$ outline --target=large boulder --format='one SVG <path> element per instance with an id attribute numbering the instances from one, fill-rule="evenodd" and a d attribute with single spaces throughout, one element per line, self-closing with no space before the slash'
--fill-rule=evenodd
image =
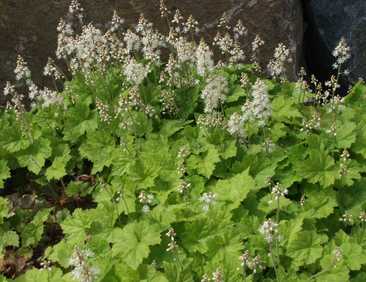
<path id="1" fill-rule="evenodd" d="M 351 47 L 352 56 L 347 66 L 350 72 L 349 78 L 349 82 L 354 82 L 360 78 L 366 78 L 366 0 L 312 0 L 307 2 L 307 12 L 309 16 L 309 28 L 311 35 L 309 38 L 308 60 L 311 64 L 315 64 L 315 70 L 323 74 L 331 74 L 333 60 L 331 53 L 343 36 Z"/>
<path id="2" fill-rule="evenodd" d="M 301 0 L 220 0 L 188 0 L 182 1 L 172 0 L 166 1 L 168 7 L 173 9 L 179 8 L 185 16 L 193 15 L 204 27 L 203 32 L 205 36 L 213 36 L 215 32 L 215 27 L 220 16 L 225 12 L 233 24 L 240 18 L 248 29 L 248 43 L 250 43 L 257 34 L 266 42 L 260 54 L 261 61 L 266 63 L 270 59 L 276 46 L 282 42 L 290 48 L 293 63 L 289 71 L 290 77 L 294 78 L 302 56 L 302 21 Z M 4 85 L 4 81 L 13 79 L 13 70 L 15 66 L 16 54 L 20 53 L 28 61 L 33 74 L 35 82 L 42 83 L 41 71 L 49 56 L 54 56 L 56 45 L 56 27 L 60 18 L 66 14 L 69 2 L 64 0 L 39 0 L 35 1 L 25 0 L 1 0 L 0 8 L 0 90 Z M 159 28 L 166 24 L 159 18 L 159 0 L 136 0 L 132 1 L 126 0 L 80 0 L 85 10 L 86 20 L 98 23 L 102 26 L 110 20 L 114 10 L 129 23 L 135 23 L 141 12 L 146 18 L 154 22 Z"/>

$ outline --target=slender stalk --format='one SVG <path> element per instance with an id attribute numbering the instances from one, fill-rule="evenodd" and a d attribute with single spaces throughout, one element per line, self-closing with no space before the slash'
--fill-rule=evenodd
<path id="1" fill-rule="evenodd" d="M 243 263 L 243 281 L 246 282 L 246 265 L 247 264 Z"/>
<path id="2" fill-rule="evenodd" d="M 280 218 L 280 197 L 277 197 L 277 202 L 276 200 L 277 204 L 276 217 L 276 223 L 279 224 Z M 276 254 L 277 259 L 277 263 L 280 263 L 279 252 L 279 245 L 278 238 L 275 238 Z"/>
<path id="3" fill-rule="evenodd" d="M 271 243 L 269 248 L 270 250 L 270 255 L 273 266 L 275 272 L 276 280 L 278 282 L 280 282 L 278 275 L 277 267 L 273 256 L 273 250 L 272 245 Z"/>
<path id="4" fill-rule="evenodd" d="M 325 273 L 329 272 L 331 269 L 332 268 L 327 268 L 329 269 L 326 269 L 313 275 L 309 278 L 309 281 L 311 281 L 320 276 L 324 274 Z"/>

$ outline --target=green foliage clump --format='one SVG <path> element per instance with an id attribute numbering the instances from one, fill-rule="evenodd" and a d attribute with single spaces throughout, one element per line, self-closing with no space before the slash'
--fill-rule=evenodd
<path id="1" fill-rule="evenodd" d="M 117 68 L 76 76 L 67 83 L 62 94 L 63 102 L 21 113 L 11 110 L 0 112 L 0 271 L 0 281 L 101 281 L 247 281 L 366 281 L 366 267 L 365 213 L 366 207 L 366 137 L 364 127 L 366 123 L 366 86 L 359 82 L 343 101 L 332 99 L 325 105 L 307 105 L 296 83 L 262 80 L 268 95 L 270 115 L 264 121 L 239 117 L 240 133 L 230 128 L 229 118 L 252 100 L 254 95 L 252 88 L 257 79 L 251 66 L 237 65 L 230 67 L 216 68 L 213 72 L 227 80 L 227 93 L 213 120 L 200 96 L 209 81 L 199 75 L 195 84 L 185 88 L 171 87 L 159 82 L 160 68 L 154 68 L 139 86 L 131 85 Z M 167 111 L 163 99 L 170 92 L 174 111 Z M 248 79 L 246 86 L 239 83 L 244 73 Z M 135 103 L 131 102 L 137 93 L 141 100 Z M 19 275 L 14 280 L 11 273 Z"/>

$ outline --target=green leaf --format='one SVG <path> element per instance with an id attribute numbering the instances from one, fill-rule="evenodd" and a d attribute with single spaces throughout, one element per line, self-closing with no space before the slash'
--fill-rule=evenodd
<path id="1" fill-rule="evenodd" d="M 362 273 L 358 273 L 355 277 L 351 279 L 351 282 L 362 282 L 366 281 L 366 272 L 360 272 Z"/>
<path id="2" fill-rule="evenodd" d="M 0 227 L 0 254 L 3 252 L 4 248 L 8 246 L 19 247 L 19 238 L 18 234 L 14 231 L 8 231 L 4 232 Z"/>
<path id="3" fill-rule="evenodd" d="M 333 184 L 338 176 L 338 170 L 332 157 L 328 155 L 324 149 L 320 149 L 319 151 L 314 150 L 310 150 L 309 154 L 309 158 L 305 160 L 300 160 L 296 161 L 295 165 L 295 169 L 296 173 L 302 177 L 307 179 L 312 184 L 318 183 L 325 188 Z"/>
<path id="4" fill-rule="evenodd" d="M 113 245 L 112 249 L 112 253 L 114 257 L 118 257 L 124 260 L 127 265 L 136 270 L 142 262 L 144 258 L 148 257 L 150 251 L 149 247 L 160 243 L 160 233 L 157 226 L 144 221 L 128 223 L 123 229 L 116 228 L 111 235 Z"/>
<path id="5" fill-rule="evenodd" d="M 349 281 L 349 271 L 345 266 L 339 265 L 341 266 L 332 267 L 331 269 L 327 269 L 327 270 L 321 273 L 316 277 L 316 281 L 319 282 L 342 282 Z"/>
<path id="6" fill-rule="evenodd" d="M 0 189 L 4 187 L 4 180 L 5 180 L 11 176 L 10 171 L 10 170 L 7 165 L 7 162 L 5 160 L 1 160 L 0 158 Z"/>
<path id="7" fill-rule="evenodd" d="M 336 194 L 333 189 L 329 189 L 325 190 L 317 185 L 309 186 L 311 185 L 305 187 L 305 199 L 303 207 L 304 211 L 305 211 L 304 216 L 311 219 L 318 218 L 324 218 L 330 215 L 334 212 L 334 208 L 338 206 L 336 198 Z"/>
<path id="8" fill-rule="evenodd" d="M 270 213 L 278 208 L 278 206 L 281 210 L 285 209 L 292 203 L 291 200 L 288 199 L 284 197 L 280 197 L 279 201 L 279 205 L 278 205 L 277 200 L 275 200 L 271 194 L 267 194 L 266 196 L 261 199 L 259 204 L 258 207 L 259 210 L 265 212 L 266 214 L 270 214 Z"/>
<path id="9" fill-rule="evenodd" d="M 249 174 L 249 168 L 243 172 L 232 177 L 232 178 L 225 180 L 219 180 L 211 190 L 217 195 L 217 200 L 225 202 L 229 210 L 237 208 L 240 204 L 246 197 L 251 190 L 255 188 L 255 183 L 253 179 Z"/>
<path id="10" fill-rule="evenodd" d="M 233 93 L 229 96 L 226 98 L 226 102 L 228 102 L 229 103 L 238 101 L 241 97 L 243 97 L 247 96 L 247 94 L 245 90 L 240 86 L 237 86 L 233 91 Z"/>
<path id="11" fill-rule="evenodd" d="M 352 144 L 356 141 L 356 131 L 357 125 L 353 122 L 346 121 L 346 122 L 337 121 L 336 126 L 336 138 L 335 136 L 337 148 L 350 148 Z"/>
<path id="12" fill-rule="evenodd" d="M 180 264 L 177 264 L 174 258 L 169 260 L 170 261 L 164 261 L 163 264 L 164 272 L 168 280 L 168 281 L 187 282 L 191 282 L 195 281 L 193 278 L 193 274 L 192 267 L 195 267 L 192 263 L 192 259 L 187 257 L 183 252 L 176 252 L 174 255 L 175 259 L 180 261 Z"/>
<path id="13" fill-rule="evenodd" d="M 88 229 L 90 228 L 93 221 L 93 210 L 84 211 L 80 209 L 76 209 L 73 213 L 72 216 L 67 217 L 61 224 L 62 229 L 64 234 L 66 235 L 70 242 L 76 242 L 74 243 L 82 242 L 86 237 Z"/>
<path id="14" fill-rule="evenodd" d="M 113 162 L 113 158 L 116 151 L 117 150 L 114 145 L 114 141 L 109 132 L 103 131 L 102 130 L 87 134 L 87 141 L 81 145 L 79 149 L 81 156 L 84 157 L 93 162 L 92 174 L 102 171 L 104 167 L 109 167 Z"/>
<path id="15" fill-rule="evenodd" d="M 361 179 L 362 178 L 361 173 L 365 171 L 365 169 L 363 165 L 354 160 L 348 160 L 346 171 L 346 173 L 341 175 L 339 182 L 343 184 L 345 186 L 352 186 L 356 181 Z M 341 162 L 338 162 L 338 166 L 341 170 Z"/>
<path id="16" fill-rule="evenodd" d="M 358 153 L 356 154 L 361 154 L 363 158 L 366 158 L 366 135 L 365 124 L 361 124 L 357 127 L 356 138 L 356 142 L 353 143 L 351 148 L 353 152 Z"/>
<path id="17" fill-rule="evenodd" d="M 161 272 L 157 271 L 155 267 L 148 265 L 141 265 L 136 271 L 124 263 L 120 262 L 116 264 L 111 270 L 104 278 L 101 282 L 160 282 L 169 282 Z"/>
<path id="18" fill-rule="evenodd" d="M 10 206 L 8 200 L 6 198 L 0 197 L 0 224 L 3 224 L 5 218 L 9 217 Z"/>
<path id="19" fill-rule="evenodd" d="M 236 140 L 224 140 L 226 141 L 222 143 L 220 147 L 220 156 L 225 160 L 236 156 L 237 152 Z"/>
<path id="20" fill-rule="evenodd" d="M 362 107 L 366 101 L 365 99 L 366 93 L 366 86 L 363 82 L 359 82 L 355 84 L 349 93 L 345 98 L 345 104 L 352 107 L 358 106 Z"/>
<path id="21" fill-rule="evenodd" d="M 220 160 L 219 153 L 215 146 L 210 144 L 207 144 L 207 150 L 202 157 L 194 155 L 190 156 L 187 161 L 187 166 L 192 169 L 196 169 L 200 175 L 202 175 L 206 177 L 206 178 L 210 178 L 216 166 L 216 165 Z"/>
<path id="22" fill-rule="evenodd" d="M 358 244 L 349 242 L 344 242 L 340 247 L 342 255 L 342 260 L 343 258 L 344 262 L 349 269 L 354 271 L 356 270 L 360 270 L 362 266 L 366 264 L 366 254 L 362 247 Z"/>
<path id="23" fill-rule="evenodd" d="M 293 259 L 292 264 L 295 268 L 297 268 L 304 265 L 308 265 L 313 263 L 322 256 L 323 250 L 322 244 L 328 241 L 328 237 L 322 234 L 318 234 L 314 231 L 301 231 L 296 234 L 288 243 L 287 254 Z"/>
<path id="24" fill-rule="evenodd" d="M 34 268 L 33 268 L 29 270 L 24 274 L 15 279 L 14 282 L 36 282 L 34 281 L 41 282 L 50 282 L 48 281 L 57 282 L 70 282 L 65 280 L 64 280 L 62 276 L 63 274 L 61 270 L 57 268 L 53 268 L 50 270 L 46 270 Z"/>
<path id="25" fill-rule="evenodd" d="M 49 139 L 43 139 L 36 140 L 28 149 L 21 151 L 17 153 L 17 159 L 21 167 L 27 167 L 32 173 L 38 174 L 42 169 L 45 163 L 46 159 L 50 157 L 52 152 Z"/>
<path id="26" fill-rule="evenodd" d="M 63 240 L 57 244 L 47 249 L 46 250 L 45 254 L 47 258 L 48 259 L 53 262 L 57 262 L 59 264 L 64 268 L 68 268 L 69 266 L 70 258 L 72 255 L 74 251 L 74 246 L 70 244 L 69 245 L 69 241 Z"/>
<path id="27" fill-rule="evenodd" d="M 301 214 L 295 218 L 290 220 L 284 220 L 280 222 L 280 234 L 284 234 L 283 239 L 279 241 L 281 245 L 286 246 L 288 245 L 288 242 L 292 242 L 297 239 L 296 238 L 297 235 L 302 229 L 304 218 Z"/>
<path id="28" fill-rule="evenodd" d="M 60 179 L 67 174 L 66 170 L 66 166 L 69 161 L 71 158 L 71 154 L 70 148 L 65 144 L 63 144 L 58 146 L 55 150 L 55 155 L 56 155 L 51 166 L 47 169 L 46 174 L 45 174 L 48 180 L 56 179 Z"/>
<path id="29" fill-rule="evenodd" d="M 291 98 L 281 95 L 277 97 L 272 101 L 272 113 L 273 111 L 272 117 L 274 120 L 283 121 L 289 121 L 293 119 L 294 118 L 301 118 L 302 116 L 298 109 L 294 106 L 294 102 Z"/>
<path id="30" fill-rule="evenodd" d="M 64 140 L 68 141 L 77 142 L 80 136 L 84 135 L 87 132 L 92 132 L 96 130 L 98 125 L 98 121 L 96 112 L 91 112 L 88 105 L 77 103 L 76 105 L 68 109 L 68 113 L 66 116 L 64 134 Z"/>
<path id="31" fill-rule="evenodd" d="M 41 210 L 35 215 L 33 220 L 29 224 L 25 225 L 25 226 L 21 234 L 22 244 L 23 247 L 32 246 L 36 245 L 41 239 L 44 231 L 44 222 L 47 220 L 52 209 L 44 209 L 42 210 Z"/>
<path id="32" fill-rule="evenodd" d="M 287 129 L 288 129 L 282 122 L 278 122 L 274 124 L 271 129 L 271 138 L 273 142 L 277 142 L 280 138 L 285 137 L 287 134 Z"/>
<path id="33" fill-rule="evenodd" d="M 163 122 L 162 126 L 160 130 L 160 134 L 166 137 L 170 137 L 179 131 L 184 128 L 184 126 L 192 122 L 188 121 L 176 120 L 163 120 Z"/>

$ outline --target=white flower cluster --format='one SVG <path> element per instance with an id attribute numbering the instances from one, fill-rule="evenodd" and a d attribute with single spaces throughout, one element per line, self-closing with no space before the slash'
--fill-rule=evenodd
<path id="1" fill-rule="evenodd" d="M 107 42 L 102 32 L 91 24 L 87 24 L 89 25 L 83 27 L 82 32 L 74 41 L 72 46 L 69 46 L 70 49 L 73 48 L 73 52 L 75 55 L 71 60 L 70 65 L 71 69 L 75 71 L 80 70 L 87 73 L 96 65 L 104 63 L 103 59 L 104 51 Z"/>
<path id="2" fill-rule="evenodd" d="M 27 63 L 24 60 L 22 56 L 18 55 L 16 64 L 16 68 L 14 69 L 15 77 L 17 81 L 23 81 L 27 84 L 25 85 L 29 85 L 32 83 L 31 78 L 31 72 L 29 68 Z"/>
<path id="3" fill-rule="evenodd" d="M 183 23 L 183 27 L 182 31 L 184 35 L 185 34 L 192 33 L 192 34 L 197 33 L 199 32 L 199 28 L 198 26 L 199 24 L 197 20 L 191 15 L 190 15 L 187 20 L 187 21 Z"/>
<path id="4" fill-rule="evenodd" d="M 171 12 L 167 7 L 164 0 L 160 0 L 160 5 L 159 10 L 160 8 L 160 14 L 161 18 L 167 18 Z"/>
<path id="5" fill-rule="evenodd" d="M 351 50 L 346 41 L 345 38 L 341 38 L 341 39 L 338 44 L 333 51 L 332 54 L 335 57 L 336 61 L 333 66 L 334 69 L 337 69 L 347 62 L 351 57 Z"/>
<path id="6" fill-rule="evenodd" d="M 291 57 L 290 56 L 290 50 L 282 43 L 280 43 L 275 49 L 274 55 L 273 59 L 269 62 L 268 67 L 268 71 L 271 76 L 275 78 L 285 79 L 286 75 L 286 63 L 291 63 L 292 61 Z"/>
<path id="7" fill-rule="evenodd" d="M 41 103 L 42 107 L 49 107 L 50 105 L 57 104 L 61 104 L 63 101 L 63 97 L 56 91 L 51 90 L 47 88 L 42 89 L 44 90 L 40 90 L 38 98 L 38 101 Z"/>
<path id="8" fill-rule="evenodd" d="M 123 22 L 123 21 L 115 12 L 113 16 L 110 29 L 105 34 L 100 30 L 91 24 L 81 27 L 81 34 L 75 34 L 73 26 L 73 18 L 78 17 L 81 24 L 83 10 L 77 1 L 72 1 L 72 2 L 69 8 L 69 16 L 66 21 L 61 19 L 57 28 L 58 32 L 58 44 L 56 52 L 57 58 L 66 60 L 70 68 L 73 72 L 80 71 L 87 73 L 96 68 L 104 69 L 108 63 L 118 61 L 118 62 L 122 61 L 125 51 L 123 41 L 119 39 L 114 35 L 120 28 Z"/>
<path id="9" fill-rule="evenodd" d="M 312 115 L 311 119 L 307 121 L 305 120 L 303 120 L 302 124 L 302 128 L 299 130 L 302 132 L 309 133 L 313 130 L 319 130 L 321 127 L 321 117 L 320 115 L 316 110 Z"/>
<path id="10" fill-rule="evenodd" d="M 258 69 L 259 67 L 259 63 L 257 62 L 259 50 L 260 47 L 264 45 L 265 42 L 262 39 L 259 35 L 256 35 L 256 36 L 252 42 L 251 47 L 252 54 L 251 55 L 251 62 L 257 66 Z"/>
<path id="11" fill-rule="evenodd" d="M 250 256 L 249 251 L 246 250 L 239 258 L 239 259 L 241 262 L 241 266 L 246 268 L 246 267 L 253 271 L 253 273 L 256 273 L 263 270 L 264 268 L 263 263 L 260 256 L 258 255 L 253 258 Z"/>
<path id="12" fill-rule="evenodd" d="M 230 117 L 227 124 L 227 129 L 230 134 L 234 136 L 241 137 L 245 137 L 244 124 L 244 120 L 241 114 L 237 112 L 235 113 L 233 113 Z"/>
<path id="13" fill-rule="evenodd" d="M 243 37 L 247 35 L 247 30 L 240 19 L 234 27 L 230 27 L 228 16 L 226 13 L 223 13 L 222 17 L 219 19 L 217 27 L 219 31 L 215 36 L 213 44 L 217 46 L 222 55 L 227 55 L 229 63 L 237 63 L 243 61 L 246 57 L 241 47 L 241 42 L 240 42 Z"/>
<path id="14" fill-rule="evenodd" d="M 242 61 L 245 59 L 245 55 L 243 50 L 242 49 L 240 44 L 237 40 L 233 39 L 231 35 L 227 32 L 223 35 L 220 33 L 217 34 L 214 39 L 214 45 L 217 46 L 220 51 L 222 55 L 226 55 L 229 57 L 229 61 L 232 63 L 237 63 Z"/>
<path id="15" fill-rule="evenodd" d="M 175 95 L 173 91 L 170 91 L 164 90 L 160 92 L 160 96 L 159 100 L 162 106 L 162 108 L 161 113 L 164 115 L 173 115 L 173 116 L 177 114 L 179 110 L 175 100 Z"/>
<path id="16" fill-rule="evenodd" d="M 264 221 L 259 230 L 259 231 L 264 237 L 266 241 L 270 244 L 271 244 L 276 240 L 278 239 L 278 224 L 271 219 L 267 219 L 269 220 Z"/>
<path id="17" fill-rule="evenodd" d="M 222 271 L 219 269 L 218 269 L 212 273 L 212 281 L 215 282 L 222 282 L 224 281 L 224 277 Z"/>
<path id="18" fill-rule="evenodd" d="M 348 213 L 344 213 L 340 219 L 339 220 L 345 224 L 348 225 L 352 225 L 354 224 L 354 220 L 353 215 Z"/>
<path id="19" fill-rule="evenodd" d="M 202 206 L 204 212 L 207 212 L 210 208 L 216 201 L 216 194 L 212 192 L 207 192 L 209 193 L 203 193 L 201 197 L 200 196 L 200 200 L 203 204 L 203 208 Z"/>
<path id="20" fill-rule="evenodd" d="M 190 187 L 191 187 L 191 183 L 186 180 L 183 179 L 179 185 L 178 190 L 179 193 L 182 194 L 187 193 L 185 192 L 189 191 Z"/>
<path id="21" fill-rule="evenodd" d="M 126 53 L 129 54 L 134 52 L 138 52 L 141 48 L 141 43 L 140 38 L 137 34 L 130 30 L 127 30 L 125 34 L 123 39 L 125 43 L 126 47 L 125 45 Z"/>
<path id="22" fill-rule="evenodd" d="M 225 101 L 227 93 L 228 93 L 228 83 L 226 78 L 220 75 L 216 75 L 208 79 L 208 82 L 201 94 L 201 98 L 203 99 L 205 105 L 204 112 L 207 113 L 211 113 L 221 105 Z"/>
<path id="23" fill-rule="evenodd" d="M 48 58 L 48 60 L 46 66 L 45 65 L 43 73 L 46 77 L 47 76 L 54 78 L 55 80 L 59 80 L 64 78 L 63 75 L 56 66 L 54 61 L 52 58 Z"/>
<path id="24" fill-rule="evenodd" d="M 8 96 L 12 96 L 16 94 L 15 86 L 13 85 L 8 81 L 7 81 L 4 88 L 3 93 L 3 94 L 5 97 Z"/>
<path id="25" fill-rule="evenodd" d="M 112 119 L 111 115 L 109 113 L 109 109 L 108 105 L 104 103 L 99 99 L 97 97 L 96 102 L 96 108 L 99 114 L 100 120 L 106 123 L 110 123 Z"/>
<path id="26" fill-rule="evenodd" d="M 74 268 L 71 273 L 73 277 L 76 281 L 83 282 L 91 282 L 96 281 L 96 278 L 99 273 L 99 269 L 95 267 L 91 267 L 88 262 L 88 259 L 92 258 L 95 256 L 93 252 L 89 250 L 81 250 L 77 248 L 76 248 L 72 256 L 69 261 L 69 264 L 74 267 Z"/>
<path id="27" fill-rule="evenodd" d="M 237 41 L 248 34 L 248 30 L 244 25 L 240 18 L 237 22 L 237 23 L 233 29 L 234 37 Z"/>
<path id="28" fill-rule="evenodd" d="M 216 269 L 215 271 L 211 273 L 211 277 L 205 273 L 202 277 L 200 281 L 201 282 L 222 282 L 224 281 L 224 277 L 223 273 L 220 269 Z"/>
<path id="29" fill-rule="evenodd" d="M 148 74 L 150 70 L 148 65 L 145 65 L 136 61 L 132 56 L 126 63 L 124 66 L 123 73 L 126 77 L 128 81 L 135 85 L 137 85 L 141 84 Z"/>
<path id="30" fill-rule="evenodd" d="M 60 96 L 58 92 L 46 88 L 40 89 L 31 81 L 28 87 L 28 96 L 30 99 L 32 103 L 31 104 L 32 107 L 35 107 L 37 101 L 38 102 L 40 103 L 42 107 L 48 107 L 53 104 L 58 104 L 62 103 L 63 99 L 61 95 Z"/>
<path id="31" fill-rule="evenodd" d="M 60 20 L 57 27 L 58 37 L 58 42 L 57 46 L 56 53 L 57 58 L 62 59 L 67 59 L 72 54 L 73 50 L 74 49 L 69 46 L 72 46 L 74 40 L 73 36 L 74 32 L 70 23 L 67 23 L 64 19 L 60 19 Z"/>
<path id="32" fill-rule="evenodd" d="M 190 42 L 183 37 L 179 37 L 170 42 L 174 47 L 176 51 L 177 55 L 177 59 L 178 63 L 184 63 L 190 61 L 192 61 L 195 57 L 195 46 L 193 42 Z"/>
<path id="33" fill-rule="evenodd" d="M 243 117 L 244 121 L 252 120 L 256 120 L 259 126 L 264 126 L 269 118 L 271 117 L 272 111 L 270 100 L 269 100 L 267 88 L 263 80 L 258 79 L 255 83 L 252 88 L 252 100 L 245 103 L 242 108 Z"/>
<path id="34" fill-rule="evenodd" d="M 343 259 L 343 255 L 342 250 L 341 248 L 337 246 L 333 252 L 334 256 L 335 263 L 338 263 L 342 261 Z"/>
<path id="35" fill-rule="evenodd" d="M 240 79 L 240 83 L 241 87 L 245 89 L 249 86 L 250 86 L 250 80 L 248 74 L 244 73 L 242 73 Z"/>
<path id="36" fill-rule="evenodd" d="M 362 224 L 366 223 L 366 212 L 364 211 L 362 211 L 359 216 L 359 219 Z"/>
<path id="37" fill-rule="evenodd" d="M 118 32 L 121 28 L 124 22 L 124 19 L 123 19 L 118 15 L 116 11 L 114 11 L 110 25 L 109 31 L 113 33 L 114 33 Z"/>
<path id="38" fill-rule="evenodd" d="M 226 126 L 224 116 L 221 112 L 215 111 L 213 111 L 213 112 L 205 114 L 200 114 L 196 122 L 198 126 L 204 128 L 223 128 Z"/>
<path id="39" fill-rule="evenodd" d="M 46 260 L 40 262 L 40 264 L 41 270 L 45 270 L 50 271 L 52 270 L 52 262 L 46 259 Z"/>
<path id="40" fill-rule="evenodd" d="M 83 18 L 83 13 L 84 9 L 81 6 L 81 5 L 78 0 L 71 0 L 71 2 L 69 6 L 68 12 L 70 17 L 75 18 L 76 18 L 79 20 L 80 24 L 82 24 Z"/>
<path id="41" fill-rule="evenodd" d="M 6 109 L 13 109 L 16 114 L 18 121 L 21 116 L 21 115 L 25 110 L 25 108 L 23 102 L 23 96 L 18 93 L 17 92 L 14 85 L 13 86 L 10 82 L 6 82 L 3 92 L 4 97 L 7 98 Z"/>
<path id="42" fill-rule="evenodd" d="M 172 228 L 171 228 L 167 231 L 166 235 L 170 240 L 169 244 L 168 242 L 168 246 L 166 250 L 166 251 L 170 252 L 173 251 L 178 248 L 178 246 L 176 240 L 175 241 L 176 234 L 175 230 Z"/>
<path id="43" fill-rule="evenodd" d="M 228 16 L 226 12 L 224 12 L 221 16 L 218 21 L 217 28 L 225 31 L 229 31 L 230 29 L 229 20 Z"/>
<path id="44" fill-rule="evenodd" d="M 233 113 L 230 117 L 227 125 L 227 129 L 230 134 L 241 138 L 245 137 L 245 132 L 243 127 L 247 121 L 254 121 L 261 127 L 265 126 L 268 120 L 272 114 L 272 109 L 270 101 L 268 94 L 267 87 L 263 80 L 257 79 L 255 83 L 252 87 L 251 93 L 252 99 L 245 102 L 241 109 L 241 113 Z M 242 83 L 249 84 L 248 80 L 246 76 L 242 75 Z"/>
<path id="45" fill-rule="evenodd" d="M 182 146 L 179 150 L 177 156 L 177 170 L 178 174 L 182 177 L 186 172 L 186 168 L 185 164 L 186 160 L 191 153 L 190 148 L 187 146 Z"/>
<path id="46" fill-rule="evenodd" d="M 202 39 L 199 45 L 196 50 L 196 61 L 197 71 L 199 75 L 203 76 L 214 68 L 213 53 L 208 46 Z"/>
<path id="47" fill-rule="evenodd" d="M 135 85 L 129 89 L 120 96 L 118 103 L 117 109 L 114 109 L 114 117 L 120 116 L 122 121 L 120 125 L 121 128 L 127 129 L 134 121 L 133 117 L 131 115 L 131 111 L 140 111 L 146 114 L 150 118 L 155 118 L 157 115 L 155 108 L 150 105 L 144 104 L 139 93 L 139 89 L 137 85 Z"/>
<path id="48" fill-rule="evenodd" d="M 117 113 L 120 114 L 127 112 L 131 110 L 138 110 L 142 108 L 143 107 L 143 103 L 140 96 L 138 87 L 135 86 L 128 90 L 128 91 L 125 95 L 121 95 L 120 100 L 119 98 Z"/>
<path id="49" fill-rule="evenodd" d="M 288 195 L 288 191 L 287 189 L 283 189 L 279 183 L 276 183 L 272 188 L 271 192 L 272 196 L 276 202 L 277 201 L 281 198 L 284 197 L 286 197 Z"/>
<path id="50" fill-rule="evenodd" d="M 346 176 L 348 172 L 349 161 L 350 159 L 350 155 L 347 149 L 344 149 L 340 157 L 340 163 L 339 174 L 342 178 L 342 176 Z"/>
<path id="51" fill-rule="evenodd" d="M 21 56 L 18 56 L 16 67 L 14 71 L 16 78 L 17 82 L 25 82 L 25 85 L 28 89 L 28 96 L 32 103 L 31 105 L 34 106 L 36 101 L 39 101 L 43 107 L 47 107 L 53 104 L 62 102 L 62 97 L 58 93 L 47 88 L 39 89 L 34 83 L 31 78 L 31 73 L 29 69 L 27 64 Z M 4 89 L 4 96 L 12 95 L 11 102 L 12 106 L 8 107 L 13 109 L 19 112 L 22 99 L 16 92 L 14 86 L 9 83 L 7 83 Z"/>
<path id="52" fill-rule="evenodd" d="M 156 32 L 153 28 L 153 24 L 149 22 L 141 15 L 138 23 L 136 27 L 136 32 L 141 35 L 140 40 L 142 44 L 141 50 L 145 58 L 152 61 L 156 62 L 160 62 L 160 47 L 165 46 L 165 38 L 160 33 Z"/>
<path id="53" fill-rule="evenodd" d="M 153 194 L 149 194 L 144 191 L 141 191 L 138 197 L 140 203 L 143 204 L 142 210 L 145 214 L 146 213 L 150 211 L 150 206 L 153 204 L 154 200 L 154 196 Z"/>

